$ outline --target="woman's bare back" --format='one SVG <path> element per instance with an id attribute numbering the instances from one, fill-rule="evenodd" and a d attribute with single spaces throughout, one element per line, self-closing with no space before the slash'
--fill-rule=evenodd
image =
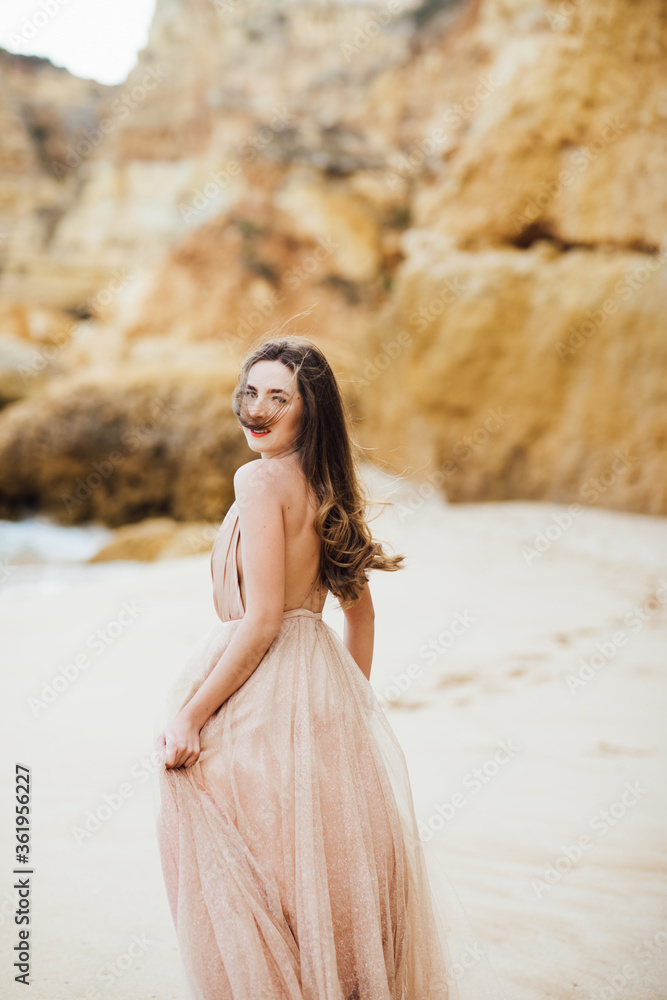
<path id="1" fill-rule="evenodd" d="M 323 611 L 327 591 L 318 580 L 319 561 L 322 543 L 314 528 L 313 522 L 317 507 L 316 499 L 300 467 L 292 464 L 289 459 L 270 459 L 289 464 L 293 472 L 287 476 L 281 476 L 281 490 L 283 494 L 283 518 L 285 530 L 285 595 L 283 611 L 301 607 L 317 612 Z M 247 607 L 240 543 L 237 552 L 238 578 L 244 606 Z"/>

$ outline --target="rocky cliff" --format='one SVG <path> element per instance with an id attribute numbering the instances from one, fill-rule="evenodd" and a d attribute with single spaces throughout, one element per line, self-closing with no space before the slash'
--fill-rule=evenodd
<path id="1" fill-rule="evenodd" d="M 230 463 L 250 452 L 221 415 L 197 459 L 201 489 L 183 494 L 162 472 L 189 440 L 168 420 L 131 474 L 132 502 L 105 481 L 73 513 L 60 508 L 67 481 L 85 476 L 96 452 L 103 456 L 151 403 L 177 391 L 188 415 L 195 384 L 215 411 L 226 408 L 238 360 L 248 345 L 279 328 L 311 336 L 330 354 L 357 416 L 361 440 L 388 467 L 415 475 L 453 500 L 532 498 L 656 513 L 667 513 L 665 373 L 667 360 L 659 326 L 667 297 L 667 196 L 660 178 L 667 162 L 667 13 L 659 0 L 549 3 L 538 0 L 483 0 L 461 4 L 283 4 L 159 0 L 148 46 L 122 88 L 99 88 L 70 78 L 47 135 L 36 126 L 37 89 L 17 60 L 0 60 L 3 181 L 6 238 L 0 287 L 4 369 L 0 368 L 0 395 L 8 404 L 0 417 L 0 495 L 6 515 L 28 502 L 78 520 L 94 515 L 115 524 L 165 512 L 195 520 L 224 512 Z M 43 441 L 48 427 L 49 448 L 36 463 L 30 442 Z M 76 397 L 76 417 L 62 402 L 66 393 Z"/>
<path id="2" fill-rule="evenodd" d="M 398 271 L 394 293 L 371 338 L 375 350 L 402 329 L 410 336 L 399 367 L 371 384 L 366 432 L 402 457 L 414 453 L 415 437 L 424 441 L 423 474 L 455 500 L 530 498 L 664 514 L 667 509 L 667 415 L 666 398 L 667 344 L 663 335 L 667 282 L 667 190 L 662 181 L 667 155 L 667 9 L 656 0 L 637 7 L 627 1 L 546 4 L 515 1 L 481 3 L 468 30 L 448 43 L 473 60 L 485 51 L 490 59 L 466 98 L 452 107 L 431 104 L 432 120 L 452 121 L 441 162 L 426 183 L 417 183 L 412 201 L 413 224 L 400 241 L 405 259 Z M 409 421 L 382 402 L 401 393 Z"/>

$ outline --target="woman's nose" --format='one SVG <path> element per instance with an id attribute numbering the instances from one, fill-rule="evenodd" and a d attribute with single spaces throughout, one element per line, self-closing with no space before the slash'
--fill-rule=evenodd
<path id="1" fill-rule="evenodd" d="M 265 415 L 263 405 L 254 400 L 251 400 L 248 405 L 248 409 L 250 414 L 254 419 L 259 420 L 263 419 Z"/>

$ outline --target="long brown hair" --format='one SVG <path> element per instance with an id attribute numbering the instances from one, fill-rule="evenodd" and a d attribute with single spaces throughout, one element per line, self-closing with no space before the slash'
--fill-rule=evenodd
<path id="1" fill-rule="evenodd" d="M 387 505 L 389 501 L 370 497 L 358 472 L 358 464 L 363 452 L 353 435 L 351 418 L 334 373 L 325 355 L 314 343 L 302 337 L 288 336 L 267 339 L 243 359 L 232 401 L 232 408 L 240 423 L 254 429 L 263 429 L 275 421 L 287 404 L 276 399 L 260 424 L 249 415 L 247 404 L 247 381 L 250 368 L 260 360 L 279 361 L 291 371 L 303 403 L 302 427 L 294 443 L 301 467 L 319 503 L 314 522 L 315 529 L 322 540 L 319 576 L 320 582 L 339 599 L 341 608 L 350 608 L 359 599 L 370 570 L 394 571 L 403 567 L 404 555 L 385 555 L 382 544 L 373 538 L 367 523 L 367 510 L 371 504 Z"/>

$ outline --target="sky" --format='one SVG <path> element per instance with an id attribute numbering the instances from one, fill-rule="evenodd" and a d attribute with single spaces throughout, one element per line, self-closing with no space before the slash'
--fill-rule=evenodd
<path id="1" fill-rule="evenodd" d="M 0 0 L 0 47 L 19 54 L 46 56 L 56 65 L 65 67 L 77 76 L 93 79 L 105 84 L 115 84 L 123 82 L 135 64 L 137 54 L 146 44 L 156 0 Z"/>

